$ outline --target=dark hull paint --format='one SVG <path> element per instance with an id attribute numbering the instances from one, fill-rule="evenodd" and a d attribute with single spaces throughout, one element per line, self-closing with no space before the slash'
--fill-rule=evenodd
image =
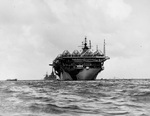
<path id="1" fill-rule="evenodd" d="M 101 70 L 100 68 L 94 68 L 86 69 L 87 68 L 80 70 L 80 72 L 78 74 L 74 75 L 71 74 L 71 72 L 68 72 L 64 70 L 60 73 L 60 77 L 59 75 L 60 80 L 95 80 L 98 74 Z"/>

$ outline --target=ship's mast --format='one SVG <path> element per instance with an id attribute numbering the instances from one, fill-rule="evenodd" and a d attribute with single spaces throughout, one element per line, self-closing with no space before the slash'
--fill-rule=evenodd
<path id="1" fill-rule="evenodd" d="M 83 51 L 87 51 L 89 48 L 87 45 L 87 38 L 85 37 L 84 46 L 83 49 L 82 47 Z"/>
<path id="2" fill-rule="evenodd" d="M 104 57 L 106 55 L 105 46 L 105 38 L 104 41 L 104 46 L 103 51 Z"/>
<path id="3" fill-rule="evenodd" d="M 92 45 L 91 47 L 91 40 L 89 40 L 89 47 L 91 50 Z"/>
<path id="4" fill-rule="evenodd" d="M 98 51 L 98 45 L 96 45 L 96 51 Z"/>

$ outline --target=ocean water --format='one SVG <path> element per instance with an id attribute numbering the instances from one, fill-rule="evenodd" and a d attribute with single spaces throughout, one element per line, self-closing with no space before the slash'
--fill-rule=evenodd
<path id="1" fill-rule="evenodd" d="M 15 81 L 17 82 L 9 81 L 0 81 L 0 116 L 150 116 L 150 80 L 131 80 L 127 79 L 125 80 L 109 80 L 87 81 Z"/>

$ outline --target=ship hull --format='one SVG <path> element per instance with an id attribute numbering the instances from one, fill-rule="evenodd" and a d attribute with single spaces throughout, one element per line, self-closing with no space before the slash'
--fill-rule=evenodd
<path id="1" fill-rule="evenodd" d="M 80 72 L 77 74 L 77 80 L 95 80 L 98 74 L 101 70 L 98 68 L 94 68 L 96 69 L 90 68 L 92 69 L 84 69 Z"/>
<path id="2" fill-rule="evenodd" d="M 79 71 L 78 72 L 77 74 L 73 74 L 70 72 L 64 70 L 61 72 L 59 78 L 60 76 L 60 80 L 95 80 L 99 72 L 101 72 L 101 69 L 99 68 L 91 68 L 87 69 L 85 68 Z"/>

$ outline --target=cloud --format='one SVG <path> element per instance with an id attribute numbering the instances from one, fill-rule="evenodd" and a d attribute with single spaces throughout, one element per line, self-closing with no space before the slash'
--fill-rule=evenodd
<path id="1" fill-rule="evenodd" d="M 78 0 L 74 1 L 68 0 L 18 0 L 11 0 L 13 1 L 5 0 L 1 0 L 0 3 L 0 61 L 1 65 L 0 68 L 3 72 L 3 75 L 8 75 L 9 78 L 12 75 L 17 76 L 21 79 L 41 79 L 43 75 L 47 70 L 50 72 L 50 69 L 48 65 L 57 55 L 65 50 L 73 51 L 74 49 L 78 49 L 78 44 L 79 46 L 86 35 L 87 38 L 92 40 L 93 50 L 97 44 L 102 48 L 103 41 L 105 38 L 107 43 L 106 45 L 107 53 L 112 59 L 106 63 L 106 67 L 108 67 L 109 77 L 115 73 L 121 76 L 121 67 L 124 65 L 129 68 L 129 64 L 132 64 L 130 70 L 134 70 L 138 64 L 135 64 L 141 60 L 146 60 L 145 62 L 141 62 L 140 65 L 144 65 L 148 60 L 147 56 L 150 56 L 148 52 L 149 48 L 149 22 L 150 17 L 148 13 L 149 9 L 149 5 L 143 2 L 139 1 L 135 4 L 129 1 L 121 0 Z M 138 3 L 144 3 L 142 8 Z M 106 75 L 107 73 L 107 68 L 103 74 Z M 143 71 L 144 75 L 147 73 Z M 140 6 L 140 12 L 138 11 Z M 148 64 L 146 66 L 148 70 Z M 110 70 L 113 68 L 115 70 Z M 120 73 L 117 71 L 118 69 Z"/>
<path id="2" fill-rule="evenodd" d="M 129 17 L 132 10 L 132 7 L 124 2 L 123 0 L 109 0 L 105 7 L 102 8 L 106 11 L 106 15 L 107 13 L 112 19 L 117 20 L 124 20 L 128 18 Z"/>

